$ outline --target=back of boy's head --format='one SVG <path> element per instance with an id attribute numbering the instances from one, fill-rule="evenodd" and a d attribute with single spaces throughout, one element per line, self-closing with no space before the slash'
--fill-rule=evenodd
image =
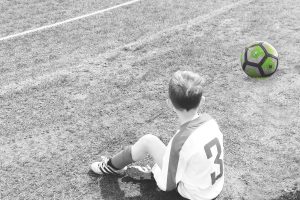
<path id="1" fill-rule="evenodd" d="M 174 107 L 178 110 L 185 110 L 189 111 L 190 110 L 198 107 L 202 96 L 202 85 L 203 79 L 196 73 L 189 71 L 178 71 L 173 74 L 173 75 L 169 83 L 169 97 Z"/>

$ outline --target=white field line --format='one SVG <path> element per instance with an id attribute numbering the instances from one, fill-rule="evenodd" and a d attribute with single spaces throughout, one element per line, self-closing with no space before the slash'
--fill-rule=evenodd
<path id="1" fill-rule="evenodd" d="M 155 34 L 145 38 L 129 43 L 100 55 L 97 59 L 99 62 L 99 59 L 105 59 L 109 55 L 113 54 L 121 50 L 125 47 L 131 47 L 138 46 L 170 34 L 175 31 L 178 31 L 188 29 L 198 24 L 228 12 L 230 10 L 245 4 L 248 4 L 255 0 L 242 0 L 235 3 L 231 4 L 207 14 L 202 16 L 197 17 L 188 21 L 183 24 L 180 24 L 167 29 L 165 29 Z M 46 82 L 50 82 L 60 78 L 63 76 L 69 76 L 74 69 L 61 69 L 52 73 L 46 74 L 38 77 L 26 79 L 17 83 L 12 83 L 0 87 L 0 97 L 9 94 L 14 93 L 23 89 L 37 86 Z M 74 68 L 83 68 L 80 65 Z M 88 61 L 92 62 L 94 59 L 89 59 Z M 84 66 L 85 69 L 88 66 Z"/>
<path id="2" fill-rule="evenodd" d="M 114 9 L 132 4 L 142 0 L 133 0 L 121 4 L 104 9 L 80 16 L 72 18 L 59 22 L 53 24 L 47 25 L 37 28 L 36 28 L 22 32 L 10 35 L 0 38 L 0 41 L 3 41 L 18 37 L 33 33 L 39 31 L 52 28 L 58 26 L 71 22 L 82 19 L 99 14 L 109 11 Z"/>

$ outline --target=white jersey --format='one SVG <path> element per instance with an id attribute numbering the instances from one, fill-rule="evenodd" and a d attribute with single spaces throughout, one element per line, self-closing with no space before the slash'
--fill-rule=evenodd
<path id="1" fill-rule="evenodd" d="M 178 131 L 169 142 L 163 158 L 162 170 L 156 163 L 153 167 L 152 170 L 155 179 L 159 188 L 164 191 L 169 191 L 177 188 L 178 191 L 183 197 L 194 200 L 205 200 L 212 199 L 218 196 L 222 189 L 224 183 L 223 140 L 223 136 L 219 129 L 216 121 L 206 114 L 204 114 L 195 119 L 182 125 Z"/>

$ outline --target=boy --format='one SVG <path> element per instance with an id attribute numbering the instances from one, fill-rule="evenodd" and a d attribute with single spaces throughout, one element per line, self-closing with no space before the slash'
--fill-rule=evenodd
<path id="1" fill-rule="evenodd" d="M 175 111 L 179 119 L 180 127 L 166 147 L 159 138 L 153 135 L 149 134 L 142 137 L 133 145 L 127 147 L 116 155 L 109 159 L 104 157 L 101 162 L 96 162 L 91 165 L 91 169 L 96 173 L 101 174 L 112 174 L 116 175 L 124 173 L 126 168 L 130 174 L 130 170 L 139 168 L 128 168 L 125 166 L 142 159 L 149 153 L 156 163 L 152 168 L 152 172 L 158 186 L 161 190 L 166 191 L 177 189 L 181 196 L 189 199 L 202 200 L 213 199 L 217 197 L 221 191 L 224 183 L 223 146 L 223 136 L 215 120 L 211 118 L 208 114 L 198 114 L 202 97 L 202 79 L 198 74 L 188 71 L 176 71 L 173 75 L 169 83 L 169 98 L 167 101 L 168 106 Z"/>

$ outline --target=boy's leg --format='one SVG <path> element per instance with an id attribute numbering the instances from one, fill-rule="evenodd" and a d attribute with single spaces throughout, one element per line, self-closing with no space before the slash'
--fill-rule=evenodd
<path id="1" fill-rule="evenodd" d="M 118 153 L 108 160 L 108 159 L 104 162 L 96 162 L 91 165 L 92 170 L 96 173 L 106 173 L 104 174 L 120 173 L 123 168 L 132 163 L 140 160 L 146 157 L 147 154 L 149 154 L 160 168 L 162 168 L 163 155 L 165 154 L 166 147 L 160 139 L 153 135 L 149 134 L 142 137 L 132 146 L 128 146 L 123 150 Z"/>
<path id="2" fill-rule="evenodd" d="M 132 146 L 131 150 L 132 154 L 132 158 L 135 162 L 141 160 L 146 157 L 147 154 L 149 154 L 157 165 L 161 168 L 162 168 L 163 157 L 165 152 L 166 148 L 165 144 L 157 137 L 153 135 L 149 134 L 142 137 Z"/>
<path id="3" fill-rule="evenodd" d="M 137 161 L 142 159 L 148 154 L 150 154 L 152 158 L 158 166 L 162 169 L 163 157 L 166 150 L 166 146 L 162 143 L 162 141 L 155 136 L 151 135 L 146 135 L 139 140 L 133 145 L 132 150 L 132 154 L 133 160 Z M 131 166 L 127 168 L 126 173 L 128 176 L 134 179 L 139 180 L 152 180 L 154 179 L 151 168 L 148 164 L 146 167 L 136 166 Z"/>
<path id="4" fill-rule="evenodd" d="M 112 166 L 113 167 L 117 169 L 121 169 L 130 164 L 137 161 L 141 160 L 146 157 L 148 153 L 158 165 L 161 169 L 163 156 L 166 148 L 166 147 L 162 141 L 157 137 L 153 135 L 149 134 L 147 134 L 140 138 L 133 146 L 129 146 L 114 156 L 110 159 Z"/>

